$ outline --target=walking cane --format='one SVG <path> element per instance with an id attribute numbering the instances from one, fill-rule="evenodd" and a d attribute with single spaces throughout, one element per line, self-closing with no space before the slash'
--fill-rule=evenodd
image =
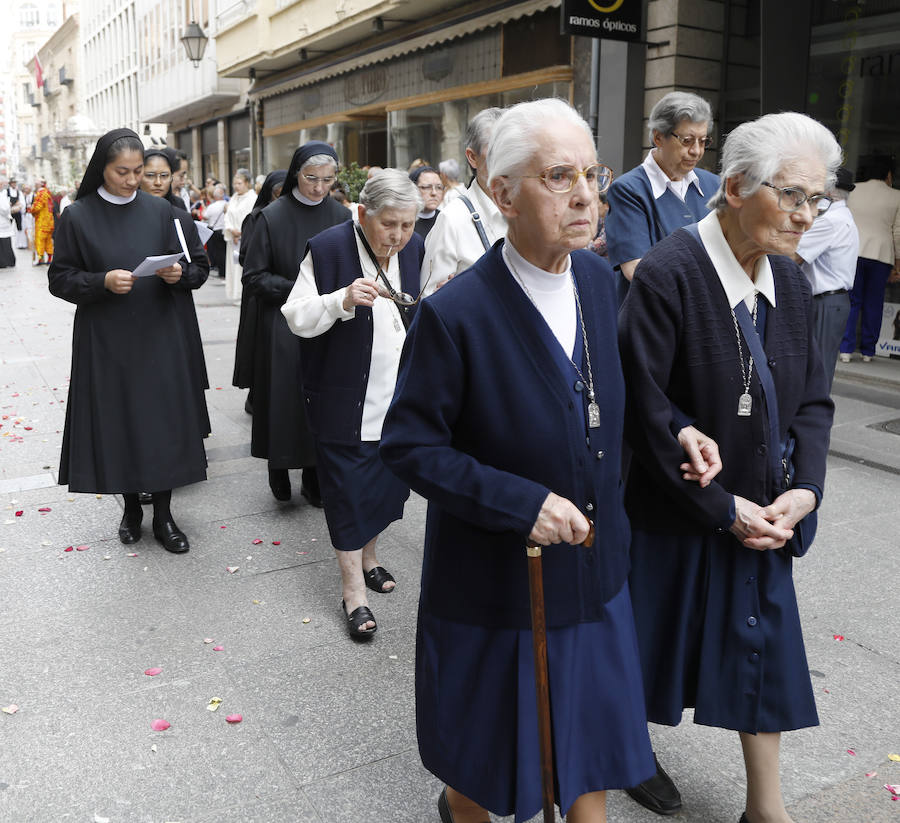
<path id="1" fill-rule="evenodd" d="M 553 755 L 552 750 L 546 624 L 542 569 L 542 546 L 529 540 L 525 546 L 528 559 L 529 581 L 536 689 L 543 803 L 543 823 L 555 823 L 553 774 Z M 589 548 L 593 545 L 595 534 L 594 524 L 589 520 L 590 526 L 588 534 L 582 545 Z"/>

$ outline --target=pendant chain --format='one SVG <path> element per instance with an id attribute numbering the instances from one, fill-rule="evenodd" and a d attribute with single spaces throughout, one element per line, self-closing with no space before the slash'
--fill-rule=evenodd
<path id="1" fill-rule="evenodd" d="M 741 339 L 741 335 L 737 319 L 734 309 L 732 307 L 731 311 L 736 337 L 739 355 L 739 362 L 744 390 L 744 394 L 748 396 L 750 386 L 753 368 L 753 357 L 748 351 L 749 361 L 745 368 Z M 754 296 L 752 315 L 754 327 L 757 325 L 758 309 L 758 291 Z"/>

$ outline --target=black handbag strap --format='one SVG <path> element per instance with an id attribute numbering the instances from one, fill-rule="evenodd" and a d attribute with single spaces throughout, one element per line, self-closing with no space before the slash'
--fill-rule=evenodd
<path id="1" fill-rule="evenodd" d="M 490 250 L 491 246 L 482 223 L 481 216 L 474 206 L 470 199 L 465 195 L 460 194 L 459 199 L 465 204 L 471 215 L 472 221 L 475 227 L 485 251 Z"/>
<path id="2" fill-rule="evenodd" d="M 375 267 L 377 273 L 376 279 L 380 277 L 389 293 L 393 299 L 398 310 L 405 329 L 408 330 L 412 320 L 412 318 L 408 308 L 402 305 L 399 301 L 400 295 L 393 287 L 383 270 L 360 225 L 357 223 L 355 227 L 357 233 L 367 253 Z"/>

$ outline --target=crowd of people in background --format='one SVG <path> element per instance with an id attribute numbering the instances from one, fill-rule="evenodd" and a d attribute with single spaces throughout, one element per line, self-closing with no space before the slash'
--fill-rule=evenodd
<path id="1" fill-rule="evenodd" d="M 330 144 L 313 140 L 295 149 L 289 167 L 256 177 L 239 167 L 228 186 L 211 176 L 194 186 L 186 154 L 165 147 L 144 149 L 136 133 L 120 128 L 101 138 L 77 191 L 52 193 L 43 179 L 31 187 L 0 179 L 0 267 L 16 264 L 12 246 L 32 249 L 34 265 L 49 264 L 50 292 L 76 305 L 72 371 L 59 478 L 74 491 L 121 494 L 124 510 L 118 533 L 123 545 L 142 539 L 143 504 L 153 504 L 152 534 L 167 551 L 183 554 L 191 545 L 171 513 L 172 490 L 206 478 L 203 440 L 211 431 L 204 392 L 209 387 L 193 294 L 214 270 L 240 312 L 233 384 L 247 391 L 252 456 L 266 461 L 269 490 L 280 503 L 292 499 L 291 471 L 300 471 L 300 496 L 323 512 L 340 571 L 340 608 L 348 635 L 367 642 L 379 627 L 367 593 L 389 594 L 399 583 L 375 554 L 378 537 L 402 513 L 411 488 L 429 500 L 417 642 L 417 721 L 422 762 L 448 784 L 437 805 L 442 823 L 484 823 L 490 812 L 526 819 L 540 808 L 531 668 L 524 542 L 546 546 L 551 692 L 559 805 L 573 823 L 605 822 L 605 789 L 621 788 L 654 813 L 671 815 L 683 806 L 680 794 L 651 749 L 645 721 L 675 725 L 690 706 L 697 722 L 738 731 L 748 777 L 743 823 L 790 823 L 780 792 L 778 758 L 781 731 L 817 724 L 790 566 L 809 549 L 823 492 L 834 367 L 856 350 L 859 315 L 863 360 L 873 356 L 886 282 L 900 278 L 900 203 L 888 158 L 870 158 L 855 184 L 831 132 L 803 114 L 768 115 L 724 135 L 719 175 L 699 166 L 714 137 L 713 109 L 699 95 L 673 91 L 653 106 L 648 123 L 649 150 L 640 165 L 617 176 L 601 162 L 587 123 L 565 102 L 545 99 L 476 113 L 465 132 L 466 180 L 456 159 L 416 159 L 406 170 L 367 166 L 363 189 L 351 193 L 340 180 L 341 158 Z M 146 256 L 166 253 L 170 261 L 145 278 L 132 274 Z M 120 352 L 143 351 L 138 368 Z M 596 520 L 598 547 L 585 542 Z"/>

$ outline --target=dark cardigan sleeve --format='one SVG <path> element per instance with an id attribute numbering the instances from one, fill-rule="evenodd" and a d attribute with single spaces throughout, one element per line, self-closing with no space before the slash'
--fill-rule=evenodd
<path id="1" fill-rule="evenodd" d="M 675 436 L 679 427 L 677 408 L 667 395 L 682 328 L 680 293 L 670 276 L 657 277 L 652 264 L 645 260 L 639 266 L 640 276 L 636 276 L 619 316 L 619 344 L 626 384 L 625 434 L 638 459 L 694 519 L 712 529 L 728 529 L 733 522 L 733 496 L 715 481 L 705 488 L 683 479 L 679 467 L 686 457 Z"/>
<path id="2" fill-rule="evenodd" d="M 269 225 L 263 214 L 254 227 L 246 255 L 242 278 L 243 285 L 251 295 L 268 304 L 281 306 L 286 301 L 293 287 L 293 282 L 271 271 L 274 255 L 269 234 Z"/>
<path id="3" fill-rule="evenodd" d="M 527 536 L 531 531 L 549 490 L 538 483 L 482 463 L 453 445 L 453 432 L 468 378 L 467 371 L 478 366 L 464 361 L 456 342 L 427 299 L 422 303 L 405 341 L 394 397 L 384 422 L 380 453 L 386 465 L 413 489 L 454 516 L 492 532 L 511 531 Z"/>

